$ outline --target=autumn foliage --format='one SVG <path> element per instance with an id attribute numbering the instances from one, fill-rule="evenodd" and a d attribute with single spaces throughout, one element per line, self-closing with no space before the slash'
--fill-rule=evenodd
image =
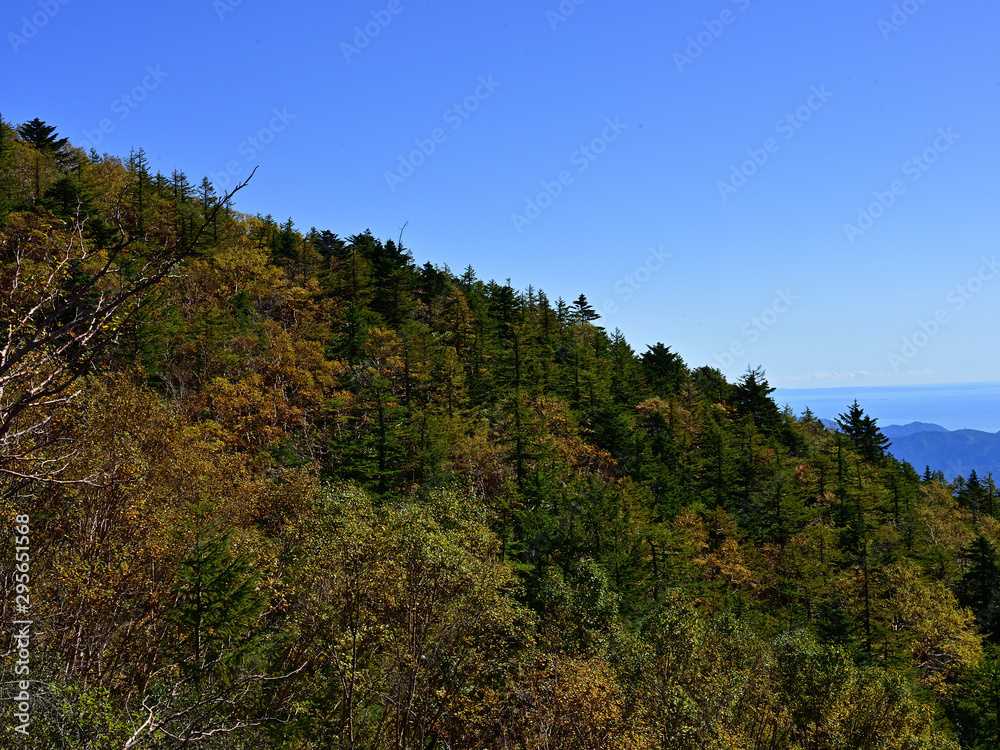
<path id="1" fill-rule="evenodd" d="M 859 406 L 842 432 L 778 409 L 761 368 L 730 384 L 717 369 L 690 367 L 663 343 L 637 355 L 620 333 L 603 330 L 583 294 L 573 303 L 415 260 L 406 246 L 365 232 L 346 236 L 239 213 L 205 181 L 196 189 L 182 173 L 151 175 L 142 151 L 123 160 L 32 141 L 0 121 L 0 455 L 4 624 L 14 620 L 10 559 L 15 515 L 32 517 L 33 748 L 518 749 L 928 749 L 997 747 L 999 531 L 994 480 L 972 476 L 950 484 L 898 461 Z M 1 667 L 5 691 L 13 683 L 10 651 Z"/>

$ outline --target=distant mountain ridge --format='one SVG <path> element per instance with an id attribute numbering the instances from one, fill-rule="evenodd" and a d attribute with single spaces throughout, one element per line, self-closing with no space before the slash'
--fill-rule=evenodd
<path id="1" fill-rule="evenodd" d="M 937 424 L 918 422 L 913 422 L 905 425 L 890 425 L 880 428 L 883 433 L 892 440 L 905 437 L 924 432 L 950 432 L 945 428 Z"/>
<path id="2" fill-rule="evenodd" d="M 918 422 L 902 425 L 880 426 L 881 432 L 893 442 L 888 451 L 898 459 L 909 463 L 921 474 L 927 465 L 934 471 L 941 470 L 950 482 L 958 476 L 968 477 L 973 468 L 980 477 L 992 472 L 995 478 L 1000 478 L 1000 434 L 968 429 L 951 431 L 937 424 Z M 830 420 L 820 420 L 830 429 L 836 429 L 836 423 Z"/>
<path id="3" fill-rule="evenodd" d="M 919 471 L 928 465 L 933 470 L 942 470 L 949 481 L 960 475 L 967 478 L 973 469 L 982 477 L 991 472 L 996 477 L 1000 477 L 1000 433 L 990 433 L 974 430 L 945 431 L 917 432 L 895 439 L 889 450 L 899 459 L 908 461 Z"/>

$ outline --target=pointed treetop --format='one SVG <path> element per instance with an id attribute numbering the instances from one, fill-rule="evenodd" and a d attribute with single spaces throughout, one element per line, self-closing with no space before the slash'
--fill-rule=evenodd
<path id="1" fill-rule="evenodd" d="M 581 294 L 573 303 L 573 310 L 575 315 L 579 320 L 587 322 L 595 320 L 601 317 L 590 304 L 584 294 Z"/>
<path id="2" fill-rule="evenodd" d="M 38 150 L 47 153 L 55 154 L 61 151 L 68 143 L 68 138 L 57 138 L 56 127 L 48 125 L 38 118 L 34 119 L 17 127 L 18 134 Z"/>
<path id="3" fill-rule="evenodd" d="M 735 386 L 735 398 L 737 411 L 740 417 L 750 416 L 757 428 L 776 427 L 780 421 L 780 413 L 770 395 L 775 389 L 769 385 L 762 367 L 751 368 L 748 364 L 747 371 Z"/>
<path id="4" fill-rule="evenodd" d="M 886 450 L 891 444 L 888 438 L 877 428 L 877 421 L 866 415 L 856 399 L 846 413 L 838 415 L 837 423 L 840 427 L 841 431 L 851 439 L 863 457 L 872 462 L 876 462 L 884 458 Z"/>
<path id="5" fill-rule="evenodd" d="M 685 364 L 679 355 L 671 351 L 670 347 L 658 342 L 648 347 L 641 357 L 641 366 L 646 375 L 648 380 L 659 395 L 672 395 L 679 391 L 684 379 Z"/>

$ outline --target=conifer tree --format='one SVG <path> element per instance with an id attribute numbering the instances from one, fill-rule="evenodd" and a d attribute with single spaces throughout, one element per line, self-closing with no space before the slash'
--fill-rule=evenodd
<path id="1" fill-rule="evenodd" d="M 68 144 L 68 138 L 58 138 L 55 126 L 50 126 L 38 118 L 34 119 L 18 127 L 18 134 L 40 152 L 53 155 L 59 154 Z"/>
<path id="2" fill-rule="evenodd" d="M 1000 642 L 1000 557 L 993 545 L 986 537 L 980 534 L 973 540 L 972 544 L 963 551 L 968 561 L 968 567 L 962 578 L 959 588 L 959 600 L 963 605 L 971 607 L 975 613 L 981 628 L 995 643 Z"/>
<path id="3" fill-rule="evenodd" d="M 69 139 L 56 137 L 55 127 L 48 125 L 36 117 L 35 119 L 18 127 L 18 133 L 22 139 L 33 147 L 34 185 L 34 201 L 40 201 L 44 192 L 42 188 L 43 174 L 46 178 L 47 184 L 54 182 L 57 178 L 50 175 L 66 157 L 66 147 Z"/>
<path id="4" fill-rule="evenodd" d="M 218 235 L 217 208 L 223 205 L 218 199 L 214 187 L 207 177 L 204 177 L 199 188 L 199 196 L 201 203 L 202 218 L 206 224 L 210 223 L 212 228 L 212 243 L 218 243 Z"/>
<path id="5" fill-rule="evenodd" d="M 14 164 L 14 145 L 15 131 L 0 117 L 0 222 L 15 205 L 13 168 Z"/>
<path id="6" fill-rule="evenodd" d="M 187 203 L 193 194 L 193 188 L 189 182 L 187 177 L 183 170 L 174 169 L 171 175 L 170 182 L 170 189 L 176 204 Z"/>
<path id="7" fill-rule="evenodd" d="M 245 557 L 231 553 L 232 531 L 222 532 L 218 522 L 209 522 L 195 529 L 191 546 L 186 556 L 179 561 L 178 586 L 172 620 L 177 629 L 177 656 L 184 674 L 199 679 L 217 663 L 231 662 L 246 655 L 256 639 L 247 639 L 247 629 L 257 630 L 257 619 L 266 606 L 266 601 L 258 591 L 258 578 L 252 574 L 249 561 Z"/>
<path id="8" fill-rule="evenodd" d="M 775 389 L 768 384 L 763 369 L 759 367 L 753 369 L 749 367 L 741 379 L 737 382 L 734 397 L 737 413 L 741 416 L 749 416 L 755 425 L 760 429 L 773 426 L 777 421 L 778 410 L 770 396 Z"/>
<path id="9" fill-rule="evenodd" d="M 885 457 L 885 452 L 891 444 L 886 436 L 882 434 L 877 425 L 877 421 L 866 415 L 859 405 L 856 399 L 847 413 L 838 415 L 837 422 L 841 429 L 852 441 L 863 458 L 873 463 L 882 461 Z"/>
<path id="10" fill-rule="evenodd" d="M 196 746 L 214 738 L 247 736 L 255 727 L 286 724 L 292 712 L 278 688 L 296 675 L 300 668 L 281 673 L 280 640 L 258 621 L 268 603 L 259 590 L 259 577 L 251 572 L 249 559 L 231 551 L 232 531 L 222 532 L 217 521 L 198 521 L 189 551 L 178 561 L 177 584 L 170 621 L 171 633 L 162 653 L 172 661 L 156 673 L 147 687 L 130 739 L 122 745 L 126 750 L 146 746 L 147 740 L 179 747 Z"/>
<path id="11" fill-rule="evenodd" d="M 578 321 L 589 322 L 599 319 L 600 315 L 595 311 L 593 307 L 588 301 L 585 295 L 581 293 L 579 297 L 573 302 L 573 314 Z"/>
<path id="12" fill-rule="evenodd" d="M 642 369 L 655 394 L 662 396 L 668 396 L 676 394 L 681 387 L 686 369 L 683 361 L 680 356 L 662 343 L 658 342 L 648 347 L 641 357 Z"/>
<path id="13" fill-rule="evenodd" d="M 131 151 L 128 159 L 127 166 L 135 181 L 136 213 L 139 236 L 145 234 L 144 219 L 145 210 L 151 181 L 148 160 L 143 149 Z"/>

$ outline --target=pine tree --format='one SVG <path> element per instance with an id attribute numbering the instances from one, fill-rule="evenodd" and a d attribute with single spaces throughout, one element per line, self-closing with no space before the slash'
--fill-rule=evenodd
<path id="1" fill-rule="evenodd" d="M 56 127 L 48 125 L 36 117 L 35 119 L 21 125 L 17 128 L 18 134 L 40 152 L 53 155 L 59 154 L 68 144 L 68 138 L 57 138 Z"/>
<path id="2" fill-rule="evenodd" d="M 174 170 L 171 175 L 170 186 L 176 206 L 188 202 L 193 194 L 194 190 L 193 186 L 190 184 L 186 175 L 182 170 Z"/>
<path id="3" fill-rule="evenodd" d="M 752 369 L 748 366 L 747 371 L 736 385 L 734 396 L 736 410 L 739 417 L 749 416 L 756 427 L 762 430 L 771 430 L 777 427 L 781 419 L 779 410 L 770 395 L 775 389 L 768 384 L 763 369 L 759 367 Z"/>
<path id="4" fill-rule="evenodd" d="M 686 370 L 684 362 L 678 354 L 673 352 L 660 341 L 653 345 L 648 347 L 641 357 L 641 365 L 648 382 L 656 395 L 665 396 L 673 395 L 679 392 L 683 383 Z"/>
<path id="5" fill-rule="evenodd" d="M 731 403 L 733 399 L 734 386 L 728 383 L 722 372 L 716 368 L 703 365 L 692 372 L 692 381 L 697 390 L 706 398 L 718 405 L 726 405 Z"/>
<path id="6" fill-rule="evenodd" d="M 44 175 L 47 186 L 58 179 L 52 173 L 58 173 L 57 167 L 67 155 L 65 149 L 68 143 L 68 139 L 56 137 L 55 128 L 36 118 L 18 127 L 17 131 L 21 138 L 34 148 L 34 201 L 40 201 L 44 193 L 42 186 Z"/>
<path id="7" fill-rule="evenodd" d="M 136 199 L 136 210 L 138 233 L 141 237 L 144 233 L 144 217 L 146 202 L 149 198 L 150 181 L 149 166 L 148 160 L 143 149 L 135 150 L 130 152 L 127 164 L 129 171 L 136 183 L 135 191 Z"/>
<path id="8" fill-rule="evenodd" d="M 234 554 L 230 551 L 232 532 L 221 532 L 218 522 L 209 522 L 196 529 L 191 547 L 185 557 L 179 561 L 177 593 L 171 621 L 177 629 L 176 654 L 183 672 L 192 677 L 213 669 L 217 663 L 232 667 L 256 645 L 254 637 L 248 638 L 248 631 L 257 630 L 257 619 L 266 606 L 266 600 L 258 591 L 258 577 L 251 573 L 250 561 L 243 556 Z"/>
<path id="9" fill-rule="evenodd" d="M 987 651 L 977 669 L 969 671 L 963 678 L 960 684 L 954 687 L 954 699 L 948 703 L 948 714 L 965 749 L 972 750 L 996 750 L 1000 745 L 1000 648 L 993 644 Z"/>
<path id="10" fill-rule="evenodd" d="M 838 415 L 837 422 L 844 434 L 850 438 L 863 458 L 873 463 L 881 462 L 885 458 L 886 450 L 891 444 L 886 436 L 881 433 L 877 426 L 877 421 L 865 415 L 856 399 L 847 413 Z"/>
<path id="11" fill-rule="evenodd" d="M 962 578 L 959 588 L 959 602 L 974 609 L 981 630 L 989 635 L 994 642 L 1000 642 L 1000 566 L 1000 557 L 994 547 L 985 536 L 979 534 L 963 552 L 968 561 L 968 568 Z"/>
<path id="12" fill-rule="evenodd" d="M 13 165 L 14 167 L 13 149 L 14 135 L 15 131 L 0 117 L 0 222 L 4 219 L 9 211 L 13 208 L 14 202 L 13 188 L 14 184 Z"/>
<path id="13" fill-rule="evenodd" d="M 620 330 L 616 328 L 611 337 L 609 354 L 612 366 L 610 389 L 611 394 L 616 403 L 623 405 L 631 405 L 637 401 L 640 385 L 640 371 L 637 365 L 635 353 Z"/>
<path id="14" fill-rule="evenodd" d="M 573 302 L 573 313 L 576 320 L 583 322 L 590 322 L 599 319 L 600 316 L 588 301 L 585 295 L 581 293 L 579 297 Z"/>
<path id="15" fill-rule="evenodd" d="M 960 502 L 971 510 L 973 515 L 973 521 L 977 523 L 987 504 L 987 491 L 974 468 L 972 469 L 966 482 L 963 491 L 957 494 Z"/>

